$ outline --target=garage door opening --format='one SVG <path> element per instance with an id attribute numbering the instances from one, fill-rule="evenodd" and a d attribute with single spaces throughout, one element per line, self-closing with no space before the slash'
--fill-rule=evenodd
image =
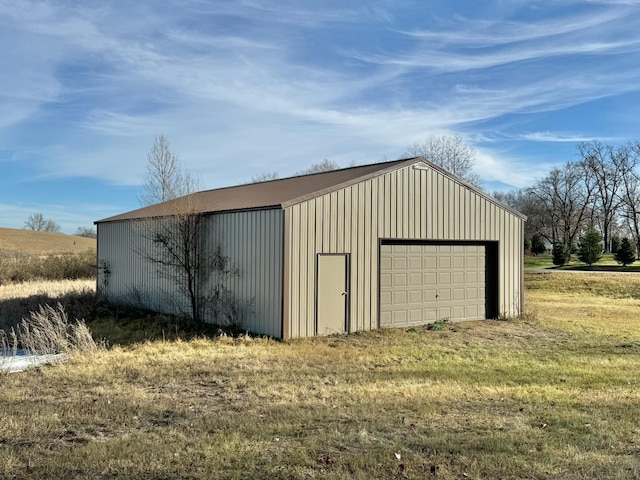
<path id="1" fill-rule="evenodd" d="M 495 318 L 497 314 L 497 242 L 403 242 L 385 241 L 380 244 L 379 259 L 379 287 L 380 309 L 379 322 L 381 327 L 402 327 L 420 325 L 446 319 L 453 321 Z"/>

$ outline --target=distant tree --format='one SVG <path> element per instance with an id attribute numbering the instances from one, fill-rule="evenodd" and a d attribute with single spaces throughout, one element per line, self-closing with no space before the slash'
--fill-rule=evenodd
<path id="1" fill-rule="evenodd" d="M 552 255 L 552 260 L 554 265 L 558 266 L 562 266 L 568 263 L 571 255 L 570 251 L 570 247 L 567 246 L 560 243 L 553 244 Z"/>
<path id="2" fill-rule="evenodd" d="M 529 237 L 525 236 L 524 239 L 524 251 L 530 253 L 531 251 L 531 241 Z"/>
<path id="3" fill-rule="evenodd" d="M 539 233 L 553 245 L 560 243 L 569 248 L 576 243 L 579 234 L 588 224 L 592 210 L 593 190 L 593 185 L 585 179 L 584 169 L 580 163 L 569 162 L 562 168 L 553 168 L 548 175 L 541 179 L 532 187 L 528 189 L 529 196 L 535 200 L 535 206 L 532 210 L 527 222 Z"/>
<path id="4" fill-rule="evenodd" d="M 423 141 L 410 145 L 403 156 L 420 157 L 443 168 L 447 171 L 461 178 L 474 186 L 480 187 L 482 183 L 481 178 L 473 172 L 476 159 L 476 154 L 475 149 L 466 142 L 461 135 L 457 133 L 451 136 L 429 136 Z"/>
<path id="5" fill-rule="evenodd" d="M 547 250 L 544 238 L 538 233 L 533 235 L 531 242 L 531 253 L 534 255 L 538 255 L 546 253 Z"/>
<path id="6" fill-rule="evenodd" d="M 614 259 L 619 263 L 620 263 L 624 266 L 630 265 L 636 261 L 636 249 L 628 238 L 623 238 L 621 242 L 620 247 L 614 255 Z"/>
<path id="7" fill-rule="evenodd" d="M 318 173 L 326 172 L 338 169 L 341 167 L 335 162 L 331 161 L 327 159 L 324 159 L 320 162 L 313 163 L 309 168 L 297 172 L 296 175 L 304 175 Z"/>
<path id="8" fill-rule="evenodd" d="M 279 174 L 275 171 L 270 171 L 272 172 L 265 172 L 258 174 L 252 176 L 250 184 L 251 183 L 257 183 L 269 181 L 276 180 L 279 178 Z"/>
<path id="9" fill-rule="evenodd" d="M 623 157 L 627 155 L 627 147 L 616 148 L 609 146 L 605 146 L 595 140 L 590 142 L 579 143 L 577 147 L 582 159 L 582 163 L 585 173 L 585 177 L 590 180 L 594 187 L 593 210 L 598 213 L 594 217 L 601 229 L 604 242 L 604 249 L 607 253 L 611 251 L 610 235 L 624 198 L 620 194 L 623 187 L 623 178 L 626 167 L 626 163 Z"/>
<path id="10" fill-rule="evenodd" d="M 602 250 L 602 235 L 597 231 L 593 225 L 591 225 L 580 239 L 578 247 L 578 259 L 590 266 L 597 262 L 601 258 Z"/>
<path id="11" fill-rule="evenodd" d="M 95 228 L 91 227 L 78 227 L 75 234 L 77 236 L 96 239 L 95 238 L 97 237 Z"/>
<path id="12" fill-rule="evenodd" d="M 177 198 L 193 192 L 192 188 L 196 183 L 187 171 L 182 166 L 176 154 L 172 152 L 167 138 L 163 135 L 159 135 L 155 139 L 153 144 L 147 155 L 147 173 L 144 182 L 144 190 L 138 200 L 142 206 L 146 206 Z"/>
<path id="13" fill-rule="evenodd" d="M 24 222 L 24 229 L 28 230 L 48 232 L 60 232 L 61 230 L 60 226 L 54 220 L 45 219 L 42 213 L 34 213 L 29 215 L 28 219 Z"/>

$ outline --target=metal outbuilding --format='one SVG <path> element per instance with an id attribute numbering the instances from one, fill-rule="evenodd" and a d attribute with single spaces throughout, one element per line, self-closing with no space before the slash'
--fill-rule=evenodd
<path id="1" fill-rule="evenodd" d="M 253 332 L 280 338 L 302 337 L 375 329 L 381 327 L 406 327 L 446 319 L 453 321 L 519 316 L 523 306 L 523 237 L 525 216 L 424 159 L 414 158 L 194 193 L 194 198 L 211 226 L 206 243 L 219 246 L 239 270 L 227 286 L 245 308 L 241 327 Z M 172 288 L 139 253 L 143 248 L 152 248 L 136 226 L 149 218 L 170 216 L 170 201 L 97 221 L 99 263 L 108 266 L 108 277 L 100 270 L 97 286 L 110 301 L 129 302 L 133 295 L 149 309 L 171 313 L 166 295 Z"/>

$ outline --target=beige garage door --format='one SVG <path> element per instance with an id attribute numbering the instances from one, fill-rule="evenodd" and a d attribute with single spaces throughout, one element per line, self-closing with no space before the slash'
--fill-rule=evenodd
<path id="1" fill-rule="evenodd" d="M 381 245 L 380 258 L 380 327 L 396 327 L 426 324 L 442 319 L 459 320 L 486 319 L 485 280 L 486 256 L 485 245 L 441 244 L 428 245 Z"/>

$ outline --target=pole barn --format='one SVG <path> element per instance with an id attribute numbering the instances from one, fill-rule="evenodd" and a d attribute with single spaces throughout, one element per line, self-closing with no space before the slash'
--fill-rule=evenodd
<path id="1" fill-rule="evenodd" d="M 285 339 L 393 327 L 420 325 L 444 319 L 455 321 L 485 319 L 520 315 L 523 307 L 523 245 L 525 216 L 422 158 L 413 158 L 207 191 L 192 194 L 207 222 L 205 238 L 200 239 L 209 249 L 218 248 L 233 262 L 239 273 L 224 280 L 237 305 L 237 322 L 248 331 Z M 172 200 L 97 221 L 99 273 L 97 283 L 99 291 L 111 302 L 130 303 L 160 312 L 175 313 L 177 285 L 160 275 L 142 252 L 155 247 L 139 228 L 145 221 L 170 217 Z M 211 287 L 211 278 L 205 278 L 203 288 Z"/>

